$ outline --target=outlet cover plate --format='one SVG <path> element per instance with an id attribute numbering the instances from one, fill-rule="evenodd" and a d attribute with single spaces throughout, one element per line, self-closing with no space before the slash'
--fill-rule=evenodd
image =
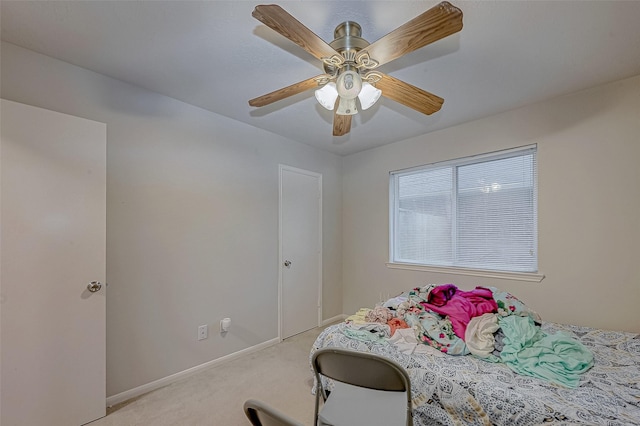
<path id="1" fill-rule="evenodd" d="M 202 325 L 198 327 L 198 340 L 203 340 L 207 338 L 208 336 L 208 326 L 206 325 Z"/>

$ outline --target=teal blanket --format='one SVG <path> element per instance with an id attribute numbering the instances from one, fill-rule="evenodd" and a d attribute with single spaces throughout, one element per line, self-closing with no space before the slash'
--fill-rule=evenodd
<path id="1" fill-rule="evenodd" d="M 513 315 L 499 318 L 499 323 L 504 334 L 504 347 L 500 355 L 502 361 L 517 373 L 547 380 L 556 384 L 571 388 L 577 387 L 580 381 L 580 376 L 593 366 L 593 354 L 578 341 L 562 333 L 547 335 L 536 325 L 530 317 Z"/>

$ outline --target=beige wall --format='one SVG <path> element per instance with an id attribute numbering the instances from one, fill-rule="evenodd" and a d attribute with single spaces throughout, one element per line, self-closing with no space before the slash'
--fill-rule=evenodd
<path id="1" fill-rule="evenodd" d="M 539 312 L 545 320 L 614 329 L 640 331 L 640 198 L 640 75 L 633 78 L 465 124 L 387 146 L 345 157 L 343 165 L 343 265 L 344 311 L 348 314 L 377 302 L 380 294 L 392 294 L 429 283 L 454 283 L 466 289 L 481 285 L 492 285 L 510 291 Z M 449 159 L 535 143 L 538 145 L 539 218 L 539 270 L 547 276 L 539 283 L 388 269 L 388 180 L 390 171 Z"/>
<path id="2" fill-rule="evenodd" d="M 9 44 L 2 43 L 2 98 L 107 123 L 107 370 L 107 393 L 109 397 L 277 337 L 278 241 L 278 167 L 280 163 L 323 174 L 323 316 L 326 320 L 342 313 L 341 260 L 341 158 L 157 94 Z M 217 331 L 219 321 L 228 315 L 233 321 L 230 332 L 223 339 Z M 209 339 L 195 341 L 199 324 L 210 324 Z"/>

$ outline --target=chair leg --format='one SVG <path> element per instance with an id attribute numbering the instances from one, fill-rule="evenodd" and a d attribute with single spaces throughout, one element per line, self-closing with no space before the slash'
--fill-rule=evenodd
<path id="1" fill-rule="evenodd" d="M 314 420 L 313 425 L 316 426 L 318 425 L 319 407 L 319 401 L 322 387 L 319 378 L 317 378 L 316 392 L 315 405 L 314 416 Z"/>

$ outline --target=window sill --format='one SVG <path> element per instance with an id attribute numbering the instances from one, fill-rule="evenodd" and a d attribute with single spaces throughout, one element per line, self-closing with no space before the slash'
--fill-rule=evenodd
<path id="1" fill-rule="evenodd" d="M 419 271 L 472 276 L 490 278 L 506 279 L 519 281 L 540 282 L 545 278 L 545 275 L 540 273 L 525 273 L 511 272 L 495 271 L 471 269 L 464 268 L 428 266 L 405 263 L 386 263 L 386 266 L 391 269 L 397 269 Z"/>

